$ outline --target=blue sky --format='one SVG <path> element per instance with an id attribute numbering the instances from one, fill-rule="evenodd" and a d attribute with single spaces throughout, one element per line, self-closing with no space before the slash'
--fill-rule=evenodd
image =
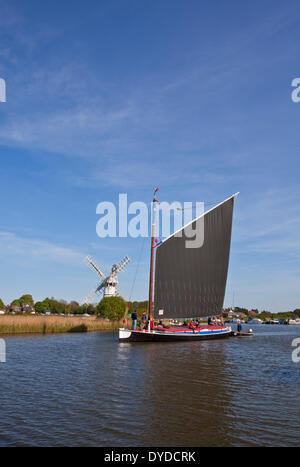
<path id="1" fill-rule="evenodd" d="M 0 77 L 6 79 L 7 103 L 0 103 L 1 206 L 0 211 L 0 296 L 6 303 L 28 291 L 36 300 L 49 296 L 81 301 L 93 288 L 98 279 L 83 263 L 84 254 L 90 254 L 105 271 L 127 253 L 133 260 L 119 277 L 121 290 L 129 297 L 136 272 L 137 276 L 131 299 L 147 299 L 148 279 L 148 250 L 141 239 L 99 239 L 96 234 L 96 205 L 102 201 L 116 201 L 119 193 L 128 193 L 129 201 L 150 201 L 154 185 L 160 187 L 160 199 L 170 201 L 219 201 L 240 190 L 235 209 L 230 266 L 225 305 L 232 305 L 233 292 L 235 305 L 285 312 L 300 306 L 300 209 L 299 205 L 300 105 L 291 101 L 291 81 L 299 75 L 299 2 L 255 1 L 250 3 L 231 1 L 132 0 L 40 2 L 34 0 L 4 1 L 0 5 Z M 141 252 L 141 263 L 137 271 L 137 262 Z"/>

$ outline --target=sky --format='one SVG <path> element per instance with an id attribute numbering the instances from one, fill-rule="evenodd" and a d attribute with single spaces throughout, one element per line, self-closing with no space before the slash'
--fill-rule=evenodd
<path id="1" fill-rule="evenodd" d="M 189 0 L 147 0 L 73 1 L 2 0 L 0 4 L 0 78 L 6 79 L 7 103 L 0 102 L 0 296 L 6 304 L 26 293 L 32 293 L 36 301 L 51 296 L 61 299 L 82 301 L 97 284 L 97 277 L 83 262 L 88 253 L 105 272 L 127 254 L 132 262 L 119 274 L 120 289 L 126 299 L 148 299 L 149 244 L 141 238 L 98 238 L 96 231 L 98 202 L 106 201 L 117 202 L 119 193 L 127 193 L 129 201 L 151 202 L 154 187 L 159 185 L 161 201 L 191 201 L 218 202 L 239 191 L 235 206 L 230 261 L 225 304 L 276 312 L 292 310 L 300 306 L 300 160 L 300 104 L 292 101 L 292 80 L 300 76 L 299 59 L 299 3 L 263 0 L 250 2 Z"/>

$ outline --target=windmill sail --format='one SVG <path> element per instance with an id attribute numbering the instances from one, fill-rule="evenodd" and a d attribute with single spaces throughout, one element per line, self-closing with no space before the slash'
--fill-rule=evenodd
<path id="1" fill-rule="evenodd" d="M 198 228 L 204 225 L 204 240 L 202 246 L 196 248 L 186 247 L 190 237 L 186 230 L 188 226 L 181 228 L 182 237 L 178 237 L 178 232 L 169 237 L 158 246 L 156 255 L 154 313 L 156 318 L 168 319 L 173 318 L 186 318 L 206 316 L 219 314 L 222 310 L 225 292 L 229 259 L 233 210 L 235 194 L 229 198 L 193 221 L 189 227 Z"/>

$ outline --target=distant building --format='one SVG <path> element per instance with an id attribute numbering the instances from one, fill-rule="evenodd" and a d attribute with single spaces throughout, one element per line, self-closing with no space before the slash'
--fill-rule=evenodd
<path id="1" fill-rule="evenodd" d="M 231 309 L 227 310 L 223 310 L 222 315 L 223 313 L 223 317 L 226 318 L 230 319 L 234 318 L 235 314 L 233 310 Z"/>
<path id="2" fill-rule="evenodd" d="M 236 313 L 236 317 L 240 319 L 244 319 L 248 316 L 244 313 L 242 312 L 238 312 L 240 313 Z"/>
<path id="3" fill-rule="evenodd" d="M 253 310 L 252 309 L 249 313 L 249 316 L 254 317 L 256 317 L 258 315 L 257 311 Z"/>
<path id="4" fill-rule="evenodd" d="M 244 319 L 248 316 L 245 313 L 241 312 L 235 312 L 234 310 L 230 309 L 228 310 L 223 310 L 223 317 L 229 320 L 234 319 Z"/>
<path id="5" fill-rule="evenodd" d="M 22 311 L 27 313 L 31 313 L 31 314 L 35 313 L 35 311 L 34 307 L 31 306 L 27 304 L 26 304 L 22 307 Z"/>

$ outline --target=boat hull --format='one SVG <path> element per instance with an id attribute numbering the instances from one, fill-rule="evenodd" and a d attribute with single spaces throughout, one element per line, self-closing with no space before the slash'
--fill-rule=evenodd
<path id="1" fill-rule="evenodd" d="M 246 332 L 240 331 L 232 331 L 231 335 L 234 337 L 252 337 L 253 335 L 253 331 L 248 330 L 250 331 Z"/>
<path id="2" fill-rule="evenodd" d="M 193 332 L 184 332 L 160 331 L 156 330 L 150 331 L 132 330 L 123 328 L 119 328 L 119 342 L 167 342 L 190 341 L 208 340 L 226 338 L 230 336 L 232 332 L 230 328 L 226 328 L 214 330 L 205 330 Z"/>

